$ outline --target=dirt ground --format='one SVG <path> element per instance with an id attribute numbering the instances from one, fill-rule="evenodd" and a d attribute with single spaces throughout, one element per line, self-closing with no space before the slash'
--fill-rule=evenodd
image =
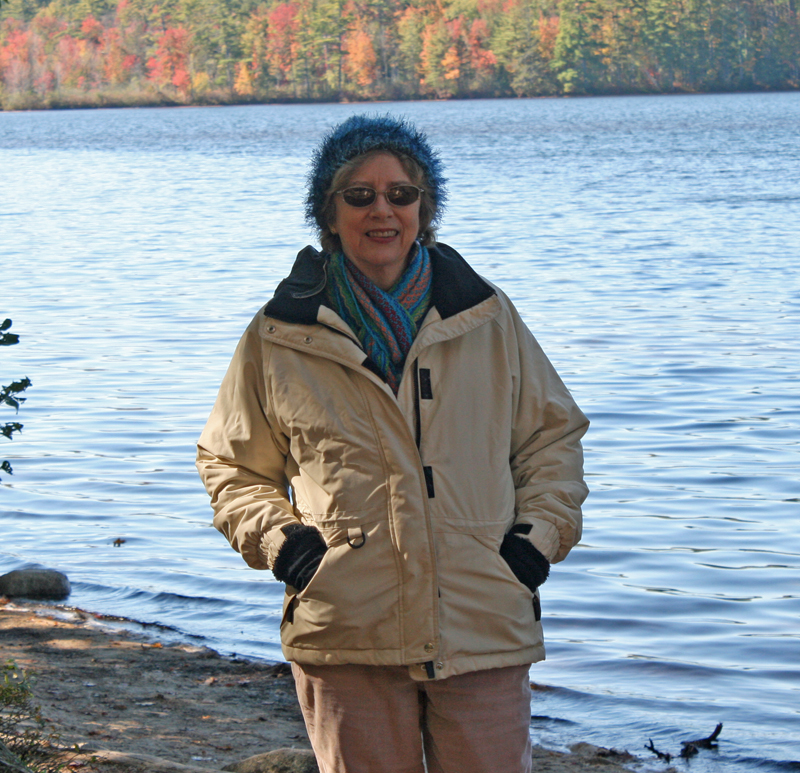
<path id="1" fill-rule="evenodd" d="M 216 773 L 226 765 L 278 748 L 310 749 L 288 664 L 273 665 L 224 657 L 209 649 L 185 644 L 163 644 L 142 633 L 81 611 L 17 605 L 0 598 L 0 662 L 12 659 L 33 677 L 34 700 L 64 745 L 80 745 L 84 754 L 73 763 L 73 768 L 113 773 L 131 770 L 131 765 L 151 771 L 167 770 L 201 773 Z M 631 756 L 577 743 L 570 755 L 538 748 L 534 750 L 534 773 L 622 773 L 637 761 Z M 87 763 L 93 754 L 100 762 Z"/>

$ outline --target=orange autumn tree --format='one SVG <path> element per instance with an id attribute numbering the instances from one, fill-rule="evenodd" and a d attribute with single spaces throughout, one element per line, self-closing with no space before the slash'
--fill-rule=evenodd
<path id="1" fill-rule="evenodd" d="M 468 51 L 470 68 L 473 79 L 471 86 L 476 89 L 490 88 L 495 76 L 495 71 L 497 63 L 497 57 L 491 49 L 491 40 L 489 26 L 483 18 L 473 20 L 466 35 L 466 46 Z"/>
<path id="2" fill-rule="evenodd" d="M 64 35 L 59 42 L 60 51 L 59 60 L 66 64 L 62 71 L 61 76 L 62 83 L 80 89 L 89 89 L 99 87 L 103 80 L 103 72 L 101 42 L 105 30 L 102 24 L 89 14 L 81 23 L 80 27 L 75 36 Z"/>
<path id="3" fill-rule="evenodd" d="M 23 93 L 33 90 L 32 68 L 31 33 L 27 27 L 14 18 L 4 20 L 0 28 L 0 74 L 6 88 L 13 93 Z"/>
<path id="4" fill-rule="evenodd" d="M 122 33 L 116 26 L 105 30 L 101 42 L 103 57 L 105 82 L 111 86 L 115 86 L 127 83 L 130 79 L 132 71 L 137 62 L 137 56 L 128 52 L 124 45 Z"/>
<path id="5" fill-rule="evenodd" d="M 266 59 L 271 72 L 275 79 L 275 85 L 279 89 L 288 85 L 292 82 L 292 75 L 294 67 L 294 52 L 296 44 L 297 22 L 297 7 L 289 2 L 282 2 L 275 6 L 269 14 L 266 53 Z"/>
<path id="6" fill-rule="evenodd" d="M 191 80 L 188 63 L 191 43 L 191 33 L 182 27 L 170 27 L 160 36 L 155 54 L 147 63 L 149 74 L 149 79 L 160 87 L 167 87 L 171 86 L 184 98 L 188 95 L 191 85 Z"/>
<path id="7" fill-rule="evenodd" d="M 367 31 L 367 25 L 365 20 L 360 17 L 355 20 L 353 28 L 346 33 L 344 40 L 344 70 L 351 81 L 358 87 L 357 92 L 362 96 L 371 96 L 370 88 L 376 79 L 377 56 L 370 36 Z"/>
<path id="8" fill-rule="evenodd" d="M 491 37 L 488 23 L 482 18 L 468 18 L 464 13 L 449 19 L 442 17 L 428 24 L 423 31 L 420 58 L 423 90 L 441 97 L 492 94 L 496 73 L 497 57 L 491 49 Z"/>

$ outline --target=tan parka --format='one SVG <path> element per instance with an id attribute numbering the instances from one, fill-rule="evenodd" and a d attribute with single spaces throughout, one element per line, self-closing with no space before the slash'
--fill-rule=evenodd
<path id="1" fill-rule="evenodd" d="M 299 521 L 318 527 L 328 547 L 317 572 L 302 593 L 287 586 L 281 632 L 284 657 L 297 663 L 407 665 L 414 679 L 442 678 L 469 671 L 529 663 L 544 658 L 538 596 L 518 581 L 498 551 L 503 537 L 515 523 L 533 526 L 527 538 L 551 561 L 561 561 L 581 537 L 581 505 L 588 492 L 583 480 L 581 443 L 588 422 L 507 297 L 476 274 L 454 250 L 441 243 L 430 249 L 433 271 L 433 303 L 410 350 L 397 396 L 375 371 L 350 328 L 324 302 L 327 257 L 308 247 L 300 253 L 292 272 L 246 330 L 238 346 L 198 445 L 198 469 L 212 500 L 214 523 L 252 568 L 270 569 L 284 538 L 280 528 Z"/>

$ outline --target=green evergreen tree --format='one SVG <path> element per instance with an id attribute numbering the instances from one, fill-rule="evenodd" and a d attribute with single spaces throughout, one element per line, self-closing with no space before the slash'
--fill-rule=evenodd
<path id="1" fill-rule="evenodd" d="M 560 24 L 551 65 L 566 95 L 595 93 L 602 90 L 602 63 L 599 43 L 600 23 L 600 13 L 599 0 L 562 0 L 560 7 Z"/>
<path id="2" fill-rule="evenodd" d="M 397 24 L 397 69 L 395 80 L 398 86 L 409 96 L 416 97 L 421 96 L 421 80 L 422 76 L 421 59 L 423 44 L 423 35 L 427 18 L 424 10 L 411 3 L 399 16 Z"/>
<path id="3" fill-rule="evenodd" d="M 324 85 L 322 95 L 337 99 L 341 97 L 343 92 L 343 42 L 347 31 L 352 21 L 352 13 L 348 12 L 345 0 L 318 0 L 314 23 L 314 38 L 319 49 L 321 74 Z"/>
<path id="4" fill-rule="evenodd" d="M 546 17 L 541 4 L 536 0 L 517 0 L 517 2 L 507 4 L 505 11 L 495 28 L 491 46 L 500 64 L 508 75 L 509 86 L 518 97 L 526 97 L 557 94 L 559 90 L 559 84 L 547 54 L 542 35 L 542 28 L 552 17 Z"/>

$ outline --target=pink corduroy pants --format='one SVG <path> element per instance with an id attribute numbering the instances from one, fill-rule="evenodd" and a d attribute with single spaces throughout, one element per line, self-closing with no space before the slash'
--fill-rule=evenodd
<path id="1" fill-rule="evenodd" d="M 531 745 L 529 733 L 531 693 L 527 665 L 477 671 L 444 679 L 420 682 L 411 679 L 407 668 L 357 665 L 311 666 L 292 664 L 299 701 L 321 773 L 432 773 L 531 773 Z"/>

